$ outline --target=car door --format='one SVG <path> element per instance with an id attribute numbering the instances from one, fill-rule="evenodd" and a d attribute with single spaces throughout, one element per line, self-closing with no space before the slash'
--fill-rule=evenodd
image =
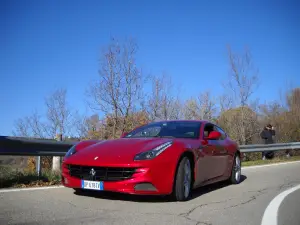
<path id="1" fill-rule="evenodd" d="M 200 136 L 198 141 L 198 146 L 195 150 L 196 158 L 197 158 L 195 166 L 196 173 L 195 186 L 199 186 L 208 179 L 212 176 L 211 173 L 210 168 L 212 161 L 212 148 L 208 143 L 204 143 L 204 139 L 205 132 L 204 132 L 206 129 L 206 133 L 210 133 L 209 132 L 210 127 L 212 131 L 213 127 L 209 125 L 205 124 L 204 123 L 201 127 L 200 132 Z"/>
<path id="2" fill-rule="evenodd" d="M 221 135 L 220 139 L 215 141 L 216 147 L 214 153 L 214 161 L 216 169 L 216 173 L 215 176 L 218 177 L 222 176 L 227 172 L 229 163 L 229 156 L 228 152 L 229 144 L 227 140 L 227 136 L 226 134 L 219 126 L 215 125 L 214 126 L 214 130 L 219 132 L 222 134 Z"/>
<path id="3" fill-rule="evenodd" d="M 217 163 L 218 160 L 216 158 L 218 154 L 216 154 L 216 151 L 218 147 L 218 140 L 205 140 L 206 137 L 208 137 L 210 132 L 214 130 L 214 125 L 211 123 L 206 123 L 203 130 L 202 150 L 203 154 L 203 161 L 201 166 L 201 170 L 199 172 L 201 175 L 203 180 L 207 181 L 208 180 L 215 178 L 218 174 L 219 171 Z"/>

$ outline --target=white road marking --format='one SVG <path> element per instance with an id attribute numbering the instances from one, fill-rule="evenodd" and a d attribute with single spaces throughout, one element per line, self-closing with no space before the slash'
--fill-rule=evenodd
<path id="1" fill-rule="evenodd" d="M 59 186 L 49 186 L 45 187 L 29 188 L 21 188 L 9 189 L 11 188 L 5 189 L 0 189 L 0 193 L 12 192 L 23 191 L 27 191 L 42 190 L 58 188 L 62 188 L 65 187 L 61 185 Z M 265 165 L 253 166 L 242 167 L 242 170 L 255 169 L 266 167 L 274 166 L 278 166 L 283 165 L 295 163 L 300 163 L 300 161 L 292 161 L 294 162 L 277 163 Z"/>
<path id="2" fill-rule="evenodd" d="M 0 190 L 0 193 L 12 192 L 25 191 L 31 191 L 40 190 L 53 189 L 58 188 L 62 188 L 65 186 L 60 185 L 58 186 L 52 186 L 42 187 L 26 188 L 19 188 L 9 189 L 11 188 Z"/>
<path id="3" fill-rule="evenodd" d="M 266 167 L 277 166 L 289 164 L 300 163 L 300 161 L 291 161 L 293 162 L 289 162 L 275 163 L 263 165 L 253 166 L 245 166 L 247 167 L 243 166 L 245 167 L 242 166 L 242 170 L 254 169 Z"/>
<path id="4" fill-rule="evenodd" d="M 262 220 L 261 225 L 277 225 L 278 221 L 278 210 L 282 202 L 288 195 L 297 190 L 300 189 L 300 185 L 298 185 L 285 191 L 276 196 L 269 204 L 266 209 L 263 216 Z"/>

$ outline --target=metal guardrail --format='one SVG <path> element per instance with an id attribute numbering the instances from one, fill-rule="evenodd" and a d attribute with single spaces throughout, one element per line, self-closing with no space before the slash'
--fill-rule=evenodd
<path id="1" fill-rule="evenodd" d="M 0 155 L 21 156 L 36 156 L 37 164 L 36 171 L 39 177 L 41 174 L 41 156 L 64 156 L 71 147 L 78 142 L 71 142 L 50 140 L 34 139 L 19 137 L 0 136 Z M 244 145 L 240 145 L 240 151 L 243 153 L 259 152 L 270 151 L 293 150 L 300 150 L 300 142 L 294 142 L 290 143 L 280 143 L 272 144 L 264 145 L 266 144 Z"/>
<path id="2" fill-rule="evenodd" d="M 78 142 L 61 142 L 53 140 L 34 139 L 18 137 L 0 136 L 0 155 L 4 155 L 27 156 L 64 156 L 69 149 Z"/>
<path id="3" fill-rule="evenodd" d="M 64 156 L 70 147 L 79 142 L 70 142 L 50 140 L 33 139 L 18 137 L 0 136 L 0 155 L 5 155 L 28 156 Z M 240 145 L 240 151 L 244 153 L 259 152 L 270 151 L 293 150 L 300 150 L 300 142 L 294 142 L 290 143 L 280 143 L 272 144 L 264 145 L 266 144 L 244 145 Z"/>
<path id="4" fill-rule="evenodd" d="M 269 151 L 273 151 L 292 150 L 300 150 L 300 142 L 293 142 L 289 143 L 283 143 L 267 144 L 263 144 L 245 145 L 240 145 L 240 151 L 244 153 L 259 152 Z"/>

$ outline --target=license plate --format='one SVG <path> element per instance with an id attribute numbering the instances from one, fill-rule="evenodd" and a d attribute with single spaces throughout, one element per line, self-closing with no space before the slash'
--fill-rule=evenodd
<path id="1" fill-rule="evenodd" d="M 102 190 L 104 189 L 104 185 L 103 182 L 99 181 L 94 181 L 82 180 L 81 183 L 81 187 L 84 189 L 98 190 Z"/>

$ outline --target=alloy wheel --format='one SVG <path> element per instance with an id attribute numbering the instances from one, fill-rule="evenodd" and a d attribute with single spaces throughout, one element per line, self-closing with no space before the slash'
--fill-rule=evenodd
<path id="1" fill-rule="evenodd" d="M 187 160 L 184 166 L 184 181 L 183 179 L 184 185 L 183 183 L 184 189 L 184 193 L 186 199 L 189 196 L 191 183 L 191 169 L 190 162 L 191 161 Z"/>
<path id="2" fill-rule="evenodd" d="M 238 183 L 240 181 L 241 173 L 241 161 L 238 155 L 237 157 L 236 155 L 235 160 L 235 178 Z"/>

